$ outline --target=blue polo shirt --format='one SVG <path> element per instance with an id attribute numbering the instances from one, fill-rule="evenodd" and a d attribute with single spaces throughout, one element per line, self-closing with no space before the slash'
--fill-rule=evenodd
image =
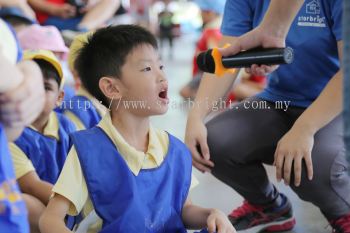
<path id="1" fill-rule="evenodd" d="M 269 77 L 268 85 L 262 93 L 258 94 L 258 97 L 270 101 L 290 101 L 291 106 L 307 107 L 316 99 L 329 81 L 339 70 L 340 66 L 338 55 L 337 41 L 342 40 L 342 0 L 306 0 L 292 24 L 286 40 L 286 45 L 292 47 L 295 53 L 295 58 L 293 63 L 289 65 L 282 65 L 274 72 Z M 269 5 L 270 0 L 227 0 L 221 30 L 224 35 L 231 36 L 239 36 L 251 30 L 259 25 Z"/>

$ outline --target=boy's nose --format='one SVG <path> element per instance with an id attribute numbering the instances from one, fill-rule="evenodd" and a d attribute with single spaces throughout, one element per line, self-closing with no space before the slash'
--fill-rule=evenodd
<path id="1" fill-rule="evenodd" d="M 162 82 L 167 81 L 166 77 L 165 77 L 164 73 L 159 73 L 158 76 L 158 82 Z"/>

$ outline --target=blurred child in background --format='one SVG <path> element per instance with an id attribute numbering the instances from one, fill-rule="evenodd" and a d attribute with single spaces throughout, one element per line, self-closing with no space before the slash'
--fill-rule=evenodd
<path id="1" fill-rule="evenodd" d="M 220 27 L 225 4 L 226 0 L 219 0 L 215 1 L 209 0 L 195 0 L 195 2 L 199 7 L 201 11 L 201 15 L 203 23 L 203 29 L 200 37 L 196 44 L 196 48 L 195 53 L 193 59 L 193 68 L 192 75 L 193 79 L 184 87 L 181 89 L 180 93 L 183 98 L 194 98 L 196 94 L 201 79 L 202 73 L 198 68 L 196 62 L 196 58 L 199 53 L 207 50 L 214 47 L 217 47 L 222 36 L 220 32 Z"/>
<path id="2" fill-rule="evenodd" d="M 12 157 L 15 170 L 15 174 L 29 211 L 29 220 L 32 232 L 39 232 L 38 225 L 39 218 L 48 202 L 51 195 L 52 185 L 56 182 L 65 161 L 69 148 L 69 139 L 68 134 L 76 130 L 74 125 L 64 116 L 52 110 L 59 105 L 63 98 L 64 93 L 61 89 L 64 82 L 62 70 L 59 62 L 52 52 L 45 50 L 27 50 L 24 54 L 24 59 L 35 61 L 40 68 L 44 78 L 45 96 L 45 105 L 43 110 L 37 119 L 28 127 L 26 127 L 20 137 L 12 143 L 10 143 L 10 150 Z"/>
<path id="3" fill-rule="evenodd" d="M 73 87 L 73 78 L 71 73 L 69 70 L 67 62 L 67 55 L 69 50 L 65 44 L 63 39 L 58 29 L 54 26 L 43 26 L 35 24 L 30 26 L 29 26 L 19 32 L 18 36 L 21 47 L 26 50 L 38 50 L 36 49 L 48 50 L 54 53 L 54 55 L 58 58 L 62 68 L 65 81 L 63 87 L 65 92 L 63 103 L 67 102 L 71 98 L 75 95 L 75 91 Z M 59 112 L 62 112 L 61 108 L 54 109 Z"/>
<path id="4" fill-rule="evenodd" d="M 69 68 L 73 76 L 75 84 L 76 95 L 71 98 L 70 100 L 65 102 L 61 107 L 63 109 L 64 113 L 75 125 L 78 130 L 87 129 L 97 125 L 106 112 L 106 108 L 94 97 L 87 91 L 84 85 L 81 81 L 78 73 L 75 67 L 75 61 L 80 49 L 81 49 L 88 40 L 88 36 L 92 33 L 85 33 L 75 37 L 70 47 L 68 58 L 68 62 Z"/>

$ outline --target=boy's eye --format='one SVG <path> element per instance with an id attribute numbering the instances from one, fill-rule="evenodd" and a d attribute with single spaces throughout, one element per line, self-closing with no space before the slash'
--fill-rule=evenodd
<path id="1" fill-rule="evenodd" d="M 161 71 L 162 70 L 164 69 L 164 65 L 162 65 L 159 67 Z"/>
<path id="2" fill-rule="evenodd" d="M 147 71 L 151 71 L 151 67 L 147 67 L 141 70 L 143 72 Z"/>
<path id="3" fill-rule="evenodd" d="M 45 90 L 47 91 L 51 91 L 52 90 L 51 86 L 44 86 Z"/>

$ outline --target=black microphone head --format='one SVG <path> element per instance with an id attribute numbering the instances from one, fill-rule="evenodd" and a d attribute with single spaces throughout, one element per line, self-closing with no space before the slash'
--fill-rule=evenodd
<path id="1" fill-rule="evenodd" d="M 210 49 L 206 51 L 201 53 L 197 56 L 196 62 L 198 66 L 199 69 L 204 72 L 211 73 L 215 73 L 215 64 L 214 60 L 212 56 L 212 49 Z"/>

